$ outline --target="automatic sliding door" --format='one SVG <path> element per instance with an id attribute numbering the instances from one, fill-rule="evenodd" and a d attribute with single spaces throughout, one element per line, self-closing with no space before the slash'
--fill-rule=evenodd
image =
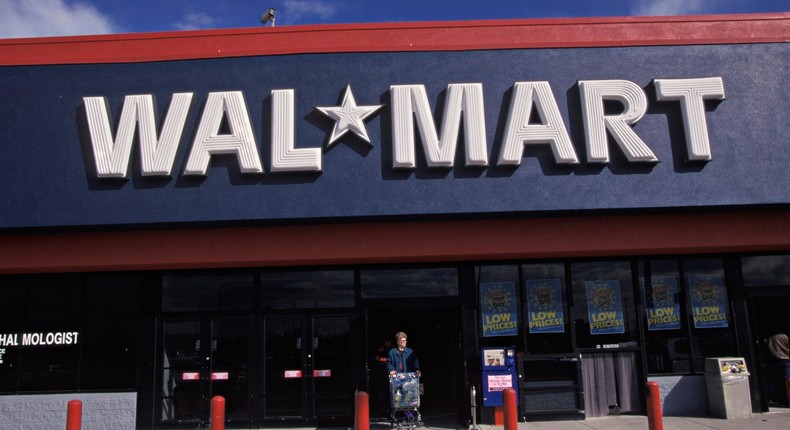
<path id="1" fill-rule="evenodd" d="M 313 317 L 313 379 L 314 389 L 313 394 L 314 416 L 322 418 L 331 418 L 347 416 L 351 414 L 350 408 L 353 403 L 354 389 L 352 379 L 350 350 L 353 352 L 350 329 L 350 318 L 346 316 Z"/>
<path id="2" fill-rule="evenodd" d="M 241 320 L 211 320 L 211 365 L 210 374 L 207 379 L 210 385 L 210 399 L 218 395 L 225 398 L 225 406 L 226 420 L 232 422 L 249 423 L 249 400 L 250 396 L 248 380 L 248 365 L 250 334 L 250 319 Z"/>
<path id="3" fill-rule="evenodd" d="M 306 388 L 304 362 L 305 319 L 301 317 L 274 317 L 265 319 L 265 370 L 263 402 L 263 415 L 265 419 L 301 419 L 305 418 L 306 401 L 305 394 Z"/>
<path id="4" fill-rule="evenodd" d="M 263 420 L 274 421 L 327 422 L 339 417 L 349 417 L 353 415 L 353 399 L 354 391 L 351 354 L 352 347 L 349 316 L 306 316 L 269 317 L 265 319 L 265 364 L 262 409 Z"/>
<path id="5" fill-rule="evenodd" d="M 160 420 L 164 422 L 183 423 L 202 422 L 206 416 L 205 405 L 205 386 L 202 381 L 202 376 L 205 370 L 201 324 L 201 320 L 188 320 L 184 321 L 165 321 L 163 328 L 163 369 L 161 393 L 161 407 Z"/>
<path id="6" fill-rule="evenodd" d="M 248 370 L 250 346 L 250 319 L 213 319 L 202 318 L 185 320 L 165 320 L 163 324 L 162 368 L 161 391 L 160 427 L 200 426 L 209 423 L 210 399 L 216 396 L 224 396 L 226 403 L 226 420 L 235 424 L 248 425 L 250 421 Z"/>

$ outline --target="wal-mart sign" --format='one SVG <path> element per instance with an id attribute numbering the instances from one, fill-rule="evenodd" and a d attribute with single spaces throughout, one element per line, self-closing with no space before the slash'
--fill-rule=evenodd
<path id="1" fill-rule="evenodd" d="M 445 52 L 343 52 L 118 63 L 5 66 L 0 69 L 0 178 L 0 229 L 87 226 L 256 223 L 353 219 L 492 216 L 599 211 L 781 205 L 790 203 L 787 142 L 790 101 L 784 83 L 790 52 L 787 42 L 715 45 L 606 47 L 547 49 L 491 49 Z"/>

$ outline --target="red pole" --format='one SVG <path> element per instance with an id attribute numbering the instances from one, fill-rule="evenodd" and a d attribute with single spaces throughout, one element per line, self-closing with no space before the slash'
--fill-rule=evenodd
<path id="1" fill-rule="evenodd" d="M 211 430 L 225 430 L 225 401 L 224 397 L 220 396 L 214 396 L 211 401 Z"/>
<path id="2" fill-rule="evenodd" d="M 369 430 L 370 426 L 369 411 L 369 396 L 367 392 L 359 391 L 355 395 L 355 426 L 356 430 Z"/>
<path id="3" fill-rule="evenodd" d="M 67 417 L 66 430 L 81 430 L 82 403 L 80 400 L 70 400 L 67 405 Z"/>
<path id="4" fill-rule="evenodd" d="M 659 386 L 657 382 L 650 381 L 646 383 L 646 396 L 648 423 L 648 430 L 663 430 L 663 423 L 661 405 L 661 401 L 659 393 Z"/>
<path id="5" fill-rule="evenodd" d="M 516 403 L 516 391 L 512 388 L 505 388 L 503 392 L 503 400 L 504 430 L 517 430 L 518 417 Z"/>

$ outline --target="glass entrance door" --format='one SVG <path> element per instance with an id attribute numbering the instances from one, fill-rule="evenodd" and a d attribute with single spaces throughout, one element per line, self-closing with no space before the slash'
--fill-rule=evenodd
<path id="1" fill-rule="evenodd" d="M 221 319 L 202 318 L 192 319 L 164 320 L 162 328 L 162 358 L 160 427 L 205 426 L 209 421 L 211 399 L 217 395 L 225 397 L 226 420 L 233 424 L 248 425 L 250 421 L 248 370 L 249 359 L 250 319 Z"/>
<path id="2" fill-rule="evenodd" d="M 319 422 L 338 422 L 353 416 L 353 401 L 354 389 L 350 356 L 352 350 L 351 320 L 350 316 L 326 316 L 302 315 L 267 317 L 264 322 L 264 349 L 265 359 L 261 393 L 260 417 L 262 421 L 296 421 L 308 423 Z"/>

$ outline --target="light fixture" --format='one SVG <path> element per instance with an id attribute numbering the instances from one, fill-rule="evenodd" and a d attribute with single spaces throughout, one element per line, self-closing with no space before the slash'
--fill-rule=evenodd
<path id="1" fill-rule="evenodd" d="M 265 26 L 267 22 L 271 21 L 271 26 L 274 27 L 275 25 L 275 9 L 273 8 L 269 8 L 261 17 L 260 22 Z"/>

